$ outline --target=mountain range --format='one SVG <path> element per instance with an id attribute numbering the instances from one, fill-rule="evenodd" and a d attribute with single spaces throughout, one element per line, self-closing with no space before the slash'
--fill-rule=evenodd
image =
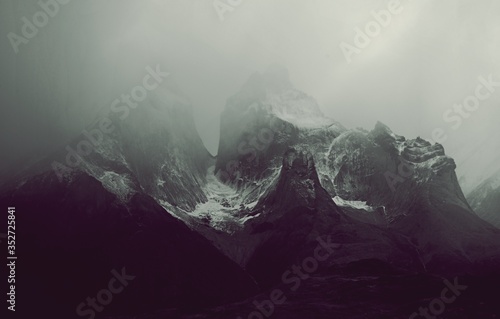
<path id="1" fill-rule="evenodd" d="M 455 161 L 446 155 L 443 147 L 420 138 L 410 139 L 397 135 L 379 121 L 372 130 L 348 129 L 324 115 L 314 99 L 293 87 L 285 68 L 273 65 L 265 72 L 252 75 L 238 93 L 230 97 L 221 116 L 219 152 L 215 158 L 207 152 L 196 130 L 190 105 L 186 99 L 173 99 L 167 94 L 168 88 L 160 88 L 125 119 L 106 113 L 115 129 L 95 144 L 91 154 L 79 157 L 80 164 L 61 174 L 54 171 L 54 162 L 63 163 L 69 154 L 67 145 L 21 172 L 1 188 L 0 201 L 4 206 L 15 206 L 18 213 L 18 250 L 23 252 L 19 298 L 31 301 L 27 314 L 52 313 L 54 318 L 78 318 L 77 305 L 104 287 L 112 270 L 125 268 L 137 278 L 102 314 L 112 318 L 128 318 L 132 315 L 149 313 L 142 318 L 221 318 L 247 315 L 239 311 L 252 311 L 252 299 L 284 284 L 287 270 L 311 257 L 320 243 L 329 242 L 333 248 L 328 258 L 320 263 L 297 297 L 311 309 L 310 318 L 326 318 L 333 313 L 352 318 L 407 318 L 413 310 L 377 302 L 361 294 L 342 295 L 335 284 L 353 290 L 358 281 L 374 293 L 392 295 L 403 285 L 417 285 L 423 294 L 407 294 L 406 304 L 416 306 L 441 280 L 467 274 L 478 286 L 492 284 L 500 266 L 499 193 L 498 175 L 485 182 L 466 199 L 457 180 Z M 293 302 L 289 301 L 277 318 L 293 318 Z M 356 316 L 357 308 L 371 312 L 371 317 Z M 463 307 L 475 310 L 475 299 L 471 297 Z M 85 137 L 79 136 L 69 143 L 74 147 Z M 360 306 L 355 300 L 371 300 Z M 459 308 L 451 308 L 451 313 L 459 313 Z"/>

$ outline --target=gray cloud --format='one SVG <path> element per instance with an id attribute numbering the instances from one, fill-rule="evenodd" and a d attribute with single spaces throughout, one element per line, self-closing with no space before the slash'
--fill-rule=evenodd
<path id="1" fill-rule="evenodd" d="M 353 43 L 356 27 L 362 28 L 373 19 L 370 12 L 387 8 L 387 0 L 313 0 L 244 0 L 221 21 L 211 0 L 145 0 L 73 1 L 64 6 L 37 35 L 15 53 L 6 35 L 12 31 L 20 34 L 23 16 L 31 17 L 39 8 L 37 2 L 8 0 L 0 2 L 0 28 L 4 34 L 0 48 L 1 128 L 0 147 L 8 150 L 1 167 L 8 167 L 19 158 L 35 152 L 43 152 L 77 134 L 115 97 L 135 85 L 147 65 L 163 64 L 180 88 L 193 102 L 197 127 L 208 149 L 214 153 L 218 142 L 219 116 L 228 97 L 238 91 L 249 76 L 275 62 L 288 66 L 294 85 L 316 98 L 326 114 L 350 127 L 372 128 L 378 119 L 403 136 L 431 138 L 433 129 L 442 127 L 449 137 L 444 143 L 447 153 L 457 159 L 459 175 L 466 175 L 470 182 L 496 169 L 493 164 L 499 162 L 498 142 L 492 136 L 499 136 L 500 90 L 489 99 L 456 130 L 442 120 L 443 113 L 473 93 L 479 77 L 493 74 L 500 79 L 500 3 L 490 0 L 401 1 L 404 10 L 348 64 L 339 46 L 342 41 Z"/>

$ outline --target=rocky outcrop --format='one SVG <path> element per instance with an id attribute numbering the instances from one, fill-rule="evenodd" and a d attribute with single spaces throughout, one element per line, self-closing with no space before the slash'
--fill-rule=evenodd
<path id="1" fill-rule="evenodd" d="M 454 161 L 445 155 L 443 147 L 438 144 L 432 145 L 423 139 L 408 140 L 396 135 L 385 125 L 379 122 L 372 132 L 358 130 L 346 132 L 333 141 L 330 151 L 328 166 L 330 170 L 336 194 L 344 199 L 365 201 L 372 206 L 385 208 L 387 227 L 406 236 L 418 251 L 427 269 L 435 271 L 449 271 L 452 264 L 468 267 L 499 253 L 500 233 L 475 215 L 464 197 L 457 180 Z"/>
<path id="2" fill-rule="evenodd" d="M 391 234 L 375 226 L 356 221 L 345 214 L 334 202 L 326 190 L 321 186 L 312 155 L 290 148 L 284 155 L 280 174 L 256 207 L 254 213 L 258 215 L 245 224 L 246 228 L 240 235 L 248 245 L 248 257 L 243 262 L 246 269 L 263 285 L 269 285 L 280 280 L 287 267 L 294 263 L 302 263 L 304 259 L 313 256 L 320 241 L 335 243 L 335 249 L 327 260 L 323 260 L 320 268 L 373 258 L 385 261 L 398 267 L 421 268 L 417 254 L 405 238 L 396 234 Z"/>

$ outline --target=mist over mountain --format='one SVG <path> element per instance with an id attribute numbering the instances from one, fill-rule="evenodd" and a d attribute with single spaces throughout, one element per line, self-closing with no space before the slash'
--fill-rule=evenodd
<path id="1" fill-rule="evenodd" d="M 409 280 L 419 273 L 430 286 L 435 275 L 445 277 L 471 275 L 470 284 L 484 285 L 483 276 L 495 278 L 500 262 L 500 230 L 494 226 L 495 179 L 489 180 L 469 198 L 473 211 L 458 183 L 455 161 L 446 155 L 443 146 L 418 138 L 408 140 L 379 121 L 372 130 L 350 129 L 323 114 L 314 98 L 294 88 L 286 68 L 274 64 L 264 72 L 257 72 L 229 99 L 222 115 L 219 155 L 214 159 L 204 147 L 194 124 L 192 104 L 179 91 L 173 96 L 170 82 L 164 82 L 138 106 L 125 113 L 107 112 L 69 144 L 18 173 L 2 187 L 0 202 L 26 212 L 18 220 L 24 226 L 17 244 L 26 252 L 29 263 L 21 268 L 38 287 L 49 285 L 40 274 L 51 274 L 50 290 L 37 289 L 21 296 L 35 301 L 39 310 L 66 318 L 81 316 L 86 307 L 72 308 L 87 292 L 91 293 L 110 269 L 124 267 L 137 278 L 125 295 L 106 312 L 109 316 L 127 316 L 165 311 L 179 318 L 190 317 L 186 311 L 204 313 L 216 305 L 223 316 L 234 316 L 233 302 L 243 302 L 242 309 L 248 308 L 246 298 L 297 281 L 286 270 L 300 264 L 327 288 L 329 281 L 360 276 L 366 267 L 376 276 L 403 276 Z M 64 306 L 54 312 L 46 308 L 47 300 L 38 296 L 56 294 L 64 289 Z M 33 268 L 36 259 L 48 257 L 57 263 L 58 267 Z M 85 140 L 94 142 L 91 154 L 79 154 Z M 79 277 L 72 289 L 66 286 L 66 277 Z M 103 122 L 114 129 L 106 134 L 98 129 Z M 311 257 L 320 247 L 326 252 L 326 257 Z M 287 303 L 276 318 L 284 316 L 293 303 Z M 323 318 L 319 307 L 309 312 L 316 318 Z M 319 294 L 317 286 L 300 293 Z M 386 313 L 401 314 L 399 310 L 390 305 Z M 383 291 L 389 287 L 381 282 L 374 285 Z M 367 303 L 362 308 L 382 314 Z M 354 310 L 348 307 L 339 313 L 352 314 Z M 23 309 L 22 313 L 31 315 L 31 309 Z M 474 301 L 464 306 L 475 308 Z M 30 291 L 24 283 L 19 288 Z"/>
<path id="2" fill-rule="evenodd" d="M 60 11 L 26 44 L 21 44 L 17 55 L 6 35 L 0 48 L 2 76 L 0 80 L 2 110 L 0 148 L 8 150 L 0 162 L 0 174 L 4 176 L 30 163 L 31 159 L 46 156 L 75 137 L 120 95 L 128 91 L 142 79 L 145 67 L 161 64 L 192 101 L 195 124 L 205 145 L 214 156 L 219 148 L 220 115 L 230 94 L 238 91 L 242 83 L 257 71 L 264 71 L 268 65 L 277 62 L 288 67 L 296 87 L 316 98 L 324 113 L 350 128 L 361 127 L 370 131 L 379 120 L 401 135 L 431 139 L 434 129 L 442 128 L 447 136 L 444 146 L 458 164 L 458 176 L 467 194 L 500 168 L 494 136 L 498 136 L 498 90 L 474 112 L 450 115 L 459 116 L 461 126 L 456 128 L 457 121 L 445 122 L 443 115 L 475 92 L 479 77 L 493 75 L 499 82 L 498 3 L 490 1 L 400 2 L 404 8 L 356 59 L 348 66 L 338 44 L 344 42 L 352 44 L 356 28 L 363 29 L 373 18 L 371 11 L 387 10 L 387 1 L 372 0 L 359 2 L 321 0 L 313 5 L 299 1 L 280 0 L 276 2 L 258 0 L 243 4 L 225 13 L 226 20 L 221 21 L 212 1 L 187 0 L 103 1 L 73 1 L 60 7 Z M 37 0 L 20 1 L 9 0 L 0 2 L 0 29 L 22 35 L 23 17 L 30 18 L 41 9 Z"/>
<path id="3" fill-rule="evenodd" d="M 500 104 L 500 3 L 486 0 L 432 1 L 332 0 L 304 1 L 98 0 L 76 1 L 49 0 L 7 1 L 0 2 L 0 27 L 5 36 L 0 45 L 0 149 L 0 204 L 7 227 L 0 231 L 0 241 L 7 258 L 6 284 L 2 286 L 10 318 L 99 319 L 352 318 L 357 319 L 408 318 L 496 318 L 499 312 L 497 292 L 500 281 L 500 155 L 498 143 Z"/>

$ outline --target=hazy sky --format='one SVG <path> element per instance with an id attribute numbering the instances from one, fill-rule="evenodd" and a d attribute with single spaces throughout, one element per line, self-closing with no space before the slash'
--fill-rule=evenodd
<path id="1" fill-rule="evenodd" d="M 316 98 L 325 113 L 349 127 L 373 128 L 378 119 L 402 136 L 431 138 L 434 128 L 443 128 L 448 136 L 444 144 L 448 154 L 459 162 L 459 174 L 474 179 L 500 168 L 499 125 L 500 87 L 455 129 L 443 120 L 443 113 L 475 93 L 479 76 L 500 80 L 500 0 L 401 0 L 401 13 L 391 14 L 391 21 L 348 63 L 339 45 L 343 42 L 353 45 L 357 28 L 364 29 L 367 24 L 376 21 L 371 12 L 388 9 L 390 0 L 243 0 L 220 18 L 212 0 L 73 0 L 59 10 L 29 43 L 19 45 L 19 53 L 15 54 L 7 36 L 10 31 L 21 35 L 22 17 L 31 18 L 40 8 L 36 1 L 3 0 L 0 4 L 1 55 L 0 82 L 2 109 L 2 146 L 21 154 L 50 144 L 47 140 L 57 136 L 76 133 L 95 117 L 97 113 L 119 94 L 128 90 L 141 78 L 146 66 L 161 63 L 179 87 L 192 100 L 198 129 L 208 149 L 214 154 L 217 150 L 220 114 L 228 97 L 237 92 L 250 75 L 276 62 L 286 66 L 296 87 Z M 65 127 L 51 128 L 54 119 L 58 120 Z M 219 0 L 223 3 L 238 3 L 238 0 Z"/>

